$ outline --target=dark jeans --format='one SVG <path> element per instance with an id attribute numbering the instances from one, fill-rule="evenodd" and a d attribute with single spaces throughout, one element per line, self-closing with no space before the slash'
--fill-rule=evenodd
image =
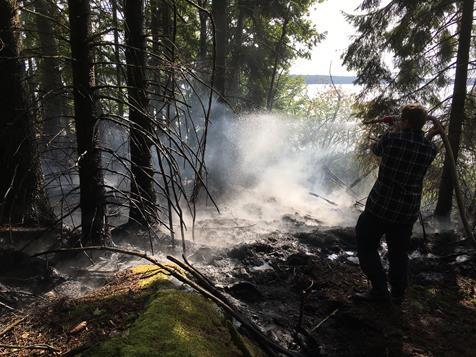
<path id="1" fill-rule="evenodd" d="M 372 284 L 373 288 L 379 291 L 386 291 L 387 287 L 387 280 L 378 251 L 380 244 L 381 237 L 385 234 L 388 249 L 389 271 L 389 280 L 393 294 L 402 296 L 408 283 L 408 252 L 412 233 L 413 223 L 409 224 L 389 223 L 381 220 L 367 212 L 363 212 L 360 216 L 357 223 L 356 228 L 357 251 L 361 268 Z"/>

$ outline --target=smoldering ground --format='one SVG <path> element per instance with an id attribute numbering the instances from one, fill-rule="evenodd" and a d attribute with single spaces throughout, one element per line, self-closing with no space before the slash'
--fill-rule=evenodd
<path id="1" fill-rule="evenodd" d="M 208 141 L 206 161 L 210 189 L 217 199 L 221 214 L 213 214 L 211 209 L 199 210 L 199 220 L 209 220 L 213 217 L 230 218 L 238 219 L 243 225 L 246 221 L 258 224 L 262 229 L 267 224 L 271 230 L 279 228 L 275 225 L 285 217 L 296 215 L 316 224 L 327 225 L 352 225 L 358 213 L 354 206 L 356 199 L 366 196 L 364 192 L 369 186 L 368 182 L 362 182 L 358 189 L 362 192 L 351 192 L 347 187 L 359 174 L 359 166 L 354 157 L 355 141 L 353 132 L 358 125 L 350 118 L 338 118 L 328 122 L 268 113 L 253 113 L 237 117 L 227 115 L 217 118 L 211 124 Z M 343 181 L 339 184 L 329 177 L 330 173 Z"/>

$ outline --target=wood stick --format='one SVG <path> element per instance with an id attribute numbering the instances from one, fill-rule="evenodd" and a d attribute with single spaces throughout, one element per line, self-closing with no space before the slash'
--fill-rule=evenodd
<path id="1" fill-rule="evenodd" d="M 0 337 L 1 337 L 10 331 L 16 326 L 18 325 L 26 319 L 26 316 L 15 321 L 9 325 L 4 329 L 0 332 Z"/>
<path id="2" fill-rule="evenodd" d="M 120 248 L 103 246 L 88 246 L 90 247 L 72 248 L 64 248 L 41 252 L 32 256 L 34 257 L 56 253 L 61 253 L 78 251 L 109 251 L 140 257 L 152 263 L 162 269 L 168 272 L 174 277 L 183 283 L 188 285 L 205 297 L 211 300 L 224 309 L 228 313 L 241 323 L 244 328 L 246 328 L 255 339 L 258 344 L 267 350 L 271 349 L 286 356 L 295 357 L 300 357 L 303 355 L 297 352 L 290 351 L 276 343 L 272 339 L 261 332 L 257 326 L 239 313 L 228 304 L 217 297 L 207 290 L 188 278 L 184 276 L 174 269 L 161 264 L 158 260 L 144 253 Z"/>
<path id="3" fill-rule="evenodd" d="M 0 301 L 0 306 L 5 308 L 11 311 L 17 311 L 16 309 Z"/>
<path id="4" fill-rule="evenodd" d="M 4 344 L 0 344 L 0 348 L 11 349 L 26 349 L 31 350 L 35 349 L 52 351 L 59 352 L 60 352 L 60 350 L 56 348 L 49 345 L 44 344 L 26 345 L 16 345 Z"/>
<path id="5" fill-rule="evenodd" d="M 453 181 L 456 199 L 460 217 L 465 231 L 466 238 L 470 240 L 476 248 L 476 240 L 473 234 L 472 229 L 467 218 L 466 209 L 464 205 L 464 201 L 459 182 L 457 172 L 455 159 L 453 151 L 451 145 L 443 127 L 439 120 L 432 116 L 429 116 L 429 118 L 438 129 L 441 137 L 443 141 L 447 155 L 449 159 L 450 165 L 450 169 L 451 177 Z"/>
<path id="6" fill-rule="evenodd" d="M 339 310 L 337 307 L 331 314 L 330 314 L 321 321 L 313 328 L 312 328 L 310 332 L 312 333 L 325 323 L 328 319 L 335 315 Z"/>

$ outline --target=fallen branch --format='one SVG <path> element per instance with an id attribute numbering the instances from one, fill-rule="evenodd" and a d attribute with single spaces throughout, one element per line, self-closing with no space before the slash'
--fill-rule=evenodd
<path id="1" fill-rule="evenodd" d="M 9 325 L 4 329 L 0 332 L 0 337 L 1 337 L 12 330 L 12 329 L 18 325 L 26 319 L 26 315 L 25 317 L 19 319 L 15 321 Z"/>
<path id="2" fill-rule="evenodd" d="M 255 339 L 258 344 L 264 349 L 268 351 L 271 350 L 276 353 L 280 353 L 286 356 L 295 357 L 303 356 L 297 352 L 290 351 L 279 345 L 270 338 L 260 331 L 256 325 L 243 316 L 228 304 L 207 290 L 174 269 L 166 266 L 153 257 L 141 252 L 128 250 L 120 248 L 101 246 L 89 246 L 91 247 L 71 248 L 65 248 L 46 251 L 35 254 L 33 257 L 56 253 L 76 252 L 85 251 L 108 251 L 130 255 L 139 257 L 149 261 L 153 264 L 166 271 L 175 278 L 183 283 L 188 285 L 205 297 L 211 300 L 221 307 L 234 318 L 239 321 L 242 325 Z"/>
<path id="3" fill-rule="evenodd" d="M 238 333 L 230 320 L 226 320 L 226 324 L 231 335 L 232 339 L 235 344 L 243 354 L 244 357 L 253 357 L 253 355 L 248 348 L 243 340 L 242 336 Z"/>
<path id="4" fill-rule="evenodd" d="M 316 330 L 321 326 L 329 319 L 336 314 L 339 310 L 337 307 L 331 314 L 330 314 L 321 321 L 313 328 L 312 328 L 310 332 L 312 333 L 313 332 Z"/>
<path id="5" fill-rule="evenodd" d="M 67 357 L 76 356 L 92 347 L 94 345 L 90 344 L 85 344 L 71 349 L 66 352 L 61 354 L 61 357 Z"/>
<path id="6" fill-rule="evenodd" d="M 338 204 L 318 194 L 313 192 L 309 192 L 310 195 L 315 197 L 320 198 L 330 204 L 336 206 L 338 206 Z"/>
<path id="7" fill-rule="evenodd" d="M 304 313 L 304 307 L 306 298 L 313 287 L 314 286 L 314 282 L 312 279 L 311 282 L 309 286 L 303 290 L 302 289 L 301 296 L 298 322 L 296 328 L 296 330 L 300 330 L 302 327 L 302 321 Z"/>
<path id="8" fill-rule="evenodd" d="M 49 345 L 44 344 L 26 345 L 14 345 L 4 344 L 0 344 L 0 348 L 11 349 L 23 349 L 34 350 L 36 349 L 41 350 L 45 350 L 57 352 L 60 352 L 60 350 L 56 348 Z"/>
<path id="9" fill-rule="evenodd" d="M 11 311 L 17 311 L 16 309 L 0 301 L 0 306 L 5 308 Z"/>
<path id="10" fill-rule="evenodd" d="M 207 227 L 196 227 L 199 228 L 201 230 L 216 230 L 241 229 L 250 228 L 255 226 L 258 224 L 248 224 L 250 225 L 234 226 L 225 226 Z"/>
<path id="11" fill-rule="evenodd" d="M 449 160 L 451 177 L 454 185 L 455 194 L 460 217 L 465 231 L 466 238 L 470 240 L 476 248 L 476 240 L 473 234 L 473 232 L 468 220 L 464 203 L 464 201 L 459 182 L 457 173 L 455 157 L 450 143 L 444 128 L 440 122 L 434 116 L 429 116 L 429 120 L 431 120 L 436 128 L 438 128 L 439 132 L 444 144 L 447 156 Z"/>
<path id="12" fill-rule="evenodd" d="M 185 264 L 181 262 L 176 258 L 171 256 L 166 256 L 169 260 L 176 264 L 196 279 L 216 296 L 229 305 L 229 302 L 225 296 L 219 291 L 209 279 L 204 276 L 195 268 L 191 265 L 184 255 L 181 255 L 185 262 Z"/>

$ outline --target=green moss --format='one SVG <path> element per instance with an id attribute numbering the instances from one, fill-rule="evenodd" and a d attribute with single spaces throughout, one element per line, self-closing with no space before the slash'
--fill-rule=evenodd
<path id="1" fill-rule="evenodd" d="M 131 268 L 131 270 L 134 274 L 138 274 L 140 277 L 139 287 L 144 288 L 149 287 L 158 284 L 169 283 L 169 274 L 165 271 L 154 265 L 146 264 L 144 265 L 138 265 Z M 177 266 L 170 264 L 165 264 L 165 266 L 178 270 Z"/>
<path id="2" fill-rule="evenodd" d="M 198 357 L 208 357 L 239 356 L 243 355 L 233 342 L 222 315 L 213 304 L 199 295 L 174 289 L 160 290 L 144 312 L 134 323 L 129 330 L 120 337 L 113 338 L 86 353 L 85 356 L 146 356 L 179 357 L 189 356 Z"/>

